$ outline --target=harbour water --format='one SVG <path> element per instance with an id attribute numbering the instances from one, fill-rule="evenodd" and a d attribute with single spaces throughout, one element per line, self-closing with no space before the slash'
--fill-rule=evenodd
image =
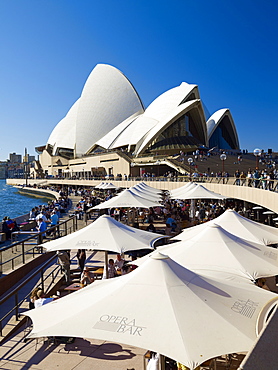
<path id="1" fill-rule="evenodd" d="M 6 180 L 0 180 L 0 221 L 2 221 L 3 217 L 8 216 L 14 218 L 24 214 L 29 213 L 32 208 L 41 204 L 47 204 L 48 200 L 45 198 L 32 197 L 27 195 L 23 195 L 18 192 L 17 189 L 9 185 L 6 185 Z"/>

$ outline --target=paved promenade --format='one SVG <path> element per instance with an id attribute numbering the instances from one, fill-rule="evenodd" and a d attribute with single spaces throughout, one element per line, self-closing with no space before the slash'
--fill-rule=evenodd
<path id="1" fill-rule="evenodd" d="M 49 343 L 43 338 L 36 340 L 30 340 L 24 343 L 24 331 L 22 330 L 17 333 L 9 340 L 1 345 L 0 350 L 0 370 L 23 370 L 27 369 L 42 370 L 62 369 L 69 370 L 124 370 L 129 369 L 144 370 L 144 356 L 145 350 L 130 346 L 98 340 L 78 338 L 71 344 L 57 344 Z"/>
<path id="2" fill-rule="evenodd" d="M 54 343 L 48 343 L 45 339 L 24 341 L 24 337 L 27 331 L 25 323 L 11 338 L 1 343 L 0 350 L 0 370 L 34 369 L 38 370 L 53 369 L 64 369 L 68 370 L 75 369 L 92 369 L 96 370 L 113 369 L 134 369 L 139 370 L 144 369 L 144 354 L 146 350 L 124 345 L 97 340 L 89 339 L 76 338 L 73 344 Z M 100 252 L 89 252 L 88 250 L 86 265 L 90 267 L 93 266 L 103 266 L 104 262 L 104 253 Z M 81 197 L 79 196 L 71 196 L 72 207 L 69 214 Z M 84 220 L 78 220 L 78 229 L 85 227 L 86 224 Z M 73 259 L 71 266 L 72 271 L 77 267 L 77 260 Z M 34 284 L 33 280 L 24 290 L 33 289 L 29 285 Z M 17 251 L 10 251 L 11 257 Z M 72 252 L 70 257 L 74 258 L 75 252 Z M 115 258 L 115 254 L 110 256 Z M 89 219 L 88 223 L 92 222 Z"/>
<path id="3" fill-rule="evenodd" d="M 23 369 L 50 370 L 54 369 L 77 370 L 141 370 L 145 370 L 147 361 L 145 358 L 146 349 L 138 348 L 131 346 L 86 338 L 75 338 L 73 343 L 57 343 L 50 342 L 45 338 L 41 338 L 37 340 L 23 340 L 30 329 L 30 323 L 27 325 L 23 324 L 20 329 L 6 341 L 1 343 L 0 352 L 0 370 L 16 370 Z M 87 252 L 87 260 L 86 265 L 90 266 L 104 265 L 104 253 L 100 252 Z M 227 369 L 227 361 L 224 357 L 217 361 L 217 367 L 213 367 L 214 369 L 221 370 Z M 244 356 L 236 356 L 230 365 L 229 369 L 237 369 Z M 86 224 L 84 220 L 78 220 L 78 228 L 83 228 Z M 200 367 L 201 370 L 207 370 L 211 369 L 209 362 L 205 365 Z M 73 207 L 79 201 L 80 197 L 72 197 L 73 203 Z M 72 264 L 72 269 L 78 266 L 75 258 Z M 72 257 L 74 256 L 74 252 L 72 252 Z M 165 368 L 169 370 L 173 368 Z M 115 255 L 110 256 L 115 258 Z"/>

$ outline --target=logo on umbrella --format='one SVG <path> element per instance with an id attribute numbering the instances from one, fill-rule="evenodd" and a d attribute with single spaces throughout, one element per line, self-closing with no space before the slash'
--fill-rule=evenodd
<path id="1" fill-rule="evenodd" d="M 140 326 L 137 325 L 135 319 L 130 319 L 126 317 L 109 315 L 102 315 L 99 319 L 99 320 L 94 326 L 95 330 L 96 329 L 121 333 L 126 333 L 131 335 L 135 335 L 142 336 L 142 331 L 147 328 Z"/>
<path id="2" fill-rule="evenodd" d="M 247 301 L 241 300 L 236 301 L 232 307 L 231 308 L 233 311 L 249 318 L 253 318 L 252 317 L 256 310 L 259 303 L 248 299 Z"/>
<path id="3" fill-rule="evenodd" d="M 76 246 L 81 247 L 82 250 L 82 247 L 96 247 L 101 243 L 94 242 L 96 241 L 86 240 L 79 240 L 76 244 Z"/>

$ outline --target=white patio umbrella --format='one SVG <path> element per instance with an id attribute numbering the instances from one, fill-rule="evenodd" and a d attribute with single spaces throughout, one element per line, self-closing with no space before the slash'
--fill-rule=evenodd
<path id="1" fill-rule="evenodd" d="M 227 199 L 227 197 L 209 190 L 204 187 L 204 186 L 199 184 L 195 184 L 195 185 L 189 188 L 189 190 L 185 189 L 185 191 L 180 193 L 176 193 L 176 194 L 170 196 L 171 199 Z"/>
<path id="2" fill-rule="evenodd" d="M 117 207 L 122 207 L 129 208 L 133 207 L 142 208 L 148 208 L 156 206 L 160 206 L 162 205 L 155 200 L 151 201 L 142 197 L 137 195 L 127 188 L 126 190 L 124 190 L 116 196 L 98 205 L 93 207 L 92 209 L 103 209 Z"/>
<path id="3" fill-rule="evenodd" d="M 202 229 L 213 223 L 219 225 L 232 234 L 238 237 L 257 243 L 261 243 L 267 245 L 274 244 L 278 243 L 278 229 L 270 226 L 253 221 L 244 217 L 240 215 L 234 210 L 228 209 L 223 214 L 211 221 L 189 228 L 185 229 L 178 235 L 173 238 L 173 240 L 188 240 L 195 236 L 199 234 Z"/>
<path id="4" fill-rule="evenodd" d="M 90 249 L 115 252 L 121 254 L 131 250 L 149 249 L 153 249 L 152 246 L 155 241 L 166 236 L 138 229 L 125 225 L 111 217 L 107 215 L 102 215 L 95 221 L 89 225 L 75 232 L 58 239 L 45 243 L 41 245 L 48 251 L 79 249 Z"/>
<path id="5" fill-rule="evenodd" d="M 103 184 L 101 187 L 101 189 L 107 189 L 105 190 L 114 189 L 118 189 L 118 187 L 111 183 L 105 183 L 107 184 Z"/>
<path id="6" fill-rule="evenodd" d="M 273 276 L 278 275 L 278 250 L 261 244 L 248 241 L 235 236 L 225 230 L 221 226 L 214 224 L 210 224 L 193 237 L 185 241 L 178 242 L 167 246 L 162 246 L 160 250 L 164 253 L 166 253 L 177 262 L 194 270 L 207 267 L 212 268 L 219 268 L 230 271 L 239 272 L 254 280 L 261 277 Z"/>
<path id="7" fill-rule="evenodd" d="M 216 277 L 195 273 L 181 266 L 166 256 L 158 253 L 141 267 L 126 275 L 106 281 L 98 281 L 76 292 L 36 309 L 24 313 L 32 319 L 33 328 L 28 337 L 33 338 L 48 336 L 69 336 L 98 339 L 126 344 L 158 352 L 180 362 L 193 369 L 206 360 L 222 354 L 249 351 L 257 336 L 257 329 L 265 320 L 267 314 L 278 298 L 276 294 L 257 287 L 245 278 L 235 277 L 231 274 L 217 273 Z"/>
<path id="8" fill-rule="evenodd" d="M 175 199 L 175 197 L 179 197 L 179 196 L 184 194 L 190 190 L 190 189 L 194 188 L 197 184 L 193 182 L 189 182 L 184 185 L 180 187 L 169 191 L 170 197 L 173 199 Z"/>
<path id="9" fill-rule="evenodd" d="M 129 188 L 133 193 L 140 196 L 144 198 L 152 201 L 155 200 L 159 202 L 160 201 L 162 201 L 162 196 L 157 193 L 152 193 L 147 190 L 141 189 L 140 188 L 136 186 L 133 186 Z"/>
<path id="10" fill-rule="evenodd" d="M 148 185 L 144 182 L 140 182 L 140 183 L 136 185 L 139 186 L 146 190 L 149 190 L 147 191 L 157 193 L 159 194 L 163 193 L 163 191 L 159 189 L 152 187 Z"/>
<path id="11" fill-rule="evenodd" d="M 94 189 L 99 189 L 106 183 L 102 182 L 100 183 L 94 187 L 96 188 Z"/>

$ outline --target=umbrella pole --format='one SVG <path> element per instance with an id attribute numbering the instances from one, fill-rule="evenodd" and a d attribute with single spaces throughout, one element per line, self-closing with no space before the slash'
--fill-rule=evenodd
<path id="1" fill-rule="evenodd" d="M 165 370 L 165 356 L 160 354 L 159 357 L 159 370 Z"/>
<path id="2" fill-rule="evenodd" d="M 105 267 L 106 279 L 108 279 L 108 251 L 105 251 Z"/>
<path id="3" fill-rule="evenodd" d="M 191 204 L 190 209 L 192 220 L 195 221 L 195 199 L 191 199 Z"/>

